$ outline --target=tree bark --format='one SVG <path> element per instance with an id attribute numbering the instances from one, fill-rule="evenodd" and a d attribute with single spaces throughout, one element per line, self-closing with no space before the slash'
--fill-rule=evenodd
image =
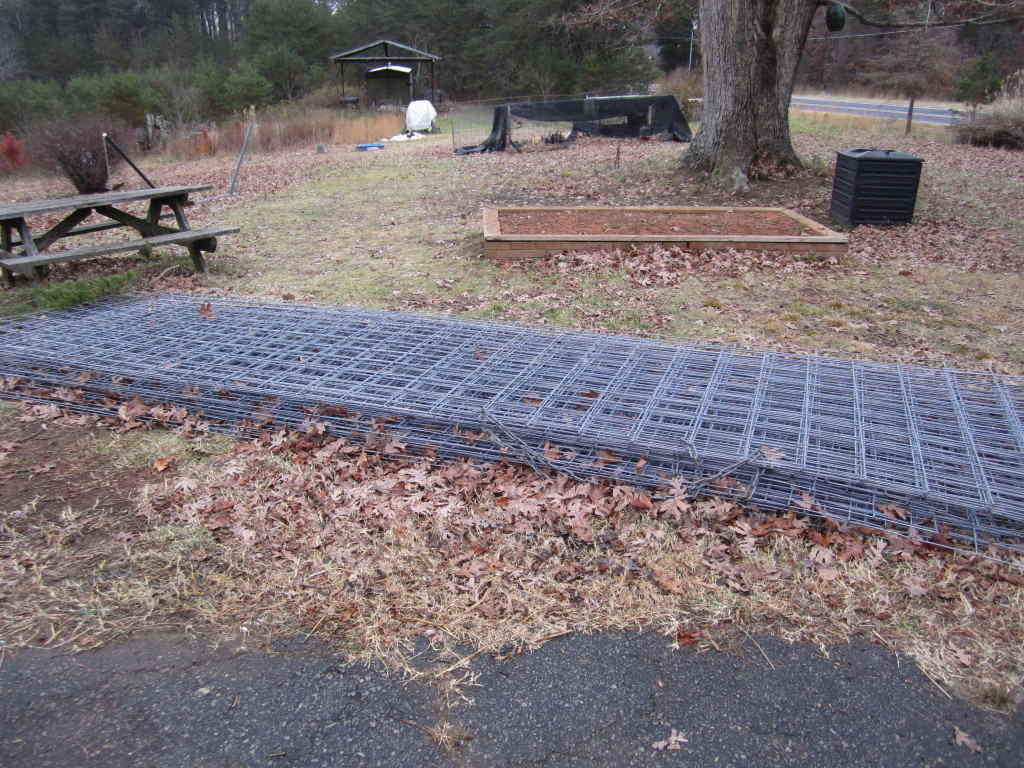
<path id="1" fill-rule="evenodd" d="M 802 167 L 791 144 L 788 119 L 790 102 L 796 71 L 817 5 L 816 0 L 702 0 L 699 14 L 704 76 L 704 107 L 699 130 L 683 162 L 685 168 L 710 172 L 716 185 L 740 193 L 748 191 L 750 173 L 769 173 L 780 169 L 790 172 Z"/>

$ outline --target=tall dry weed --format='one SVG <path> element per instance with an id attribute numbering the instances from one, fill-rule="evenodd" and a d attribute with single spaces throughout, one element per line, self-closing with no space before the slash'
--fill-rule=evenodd
<path id="1" fill-rule="evenodd" d="M 238 154 L 244 145 L 246 135 L 252 125 L 248 151 L 259 153 L 268 153 L 295 148 L 312 147 L 318 144 L 353 144 L 369 142 L 396 135 L 405 127 L 404 111 L 361 111 L 341 112 L 329 109 L 297 110 L 286 108 L 279 108 L 261 113 L 244 115 L 237 119 L 207 126 L 202 132 L 176 135 L 168 141 L 165 152 L 170 157 L 182 160 L 193 160 L 212 154 Z"/>

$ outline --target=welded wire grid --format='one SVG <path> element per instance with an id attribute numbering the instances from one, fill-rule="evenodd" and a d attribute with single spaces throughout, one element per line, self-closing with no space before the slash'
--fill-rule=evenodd
<path id="1" fill-rule="evenodd" d="M 1024 378 L 953 367 L 713 346 L 679 341 L 382 311 L 162 295 L 138 295 L 79 308 L 0 320 L 0 397 L 53 399 L 73 410 L 107 414 L 132 398 L 187 410 L 214 431 L 250 435 L 284 426 L 325 430 L 372 450 L 396 453 L 433 452 L 441 457 L 482 461 L 510 459 L 584 479 L 606 478 L 651 487 L 680 487 L 692 496 L 707 493 L 743 500 L 756 509 L 824 516 L 982 553 L 997 538 L 1012 550 L 1024 551 Z"/>
<path id="2" fill-rule="evenodd" d="M 554 122 L 529 120 L 516 116 L 512 116 L 509 123 L 510 138 L 520 150 L 543 150 L 560 148 L 573 130 L 573 125 L 570 121 Z M 492 129 L 496 104 L 487 105 L 458 105 L 450 111 L 454 149 L 477 146 L 487 141 Z"/>
<path id="3" fill-rule="evenodd" d="M 490 135 L 493 123 L 494 105 L 467 105 L 461 104 L 453 107 L 449 112 L 452 128 L 453 149 L 476 146 L 482 144 Z"/>

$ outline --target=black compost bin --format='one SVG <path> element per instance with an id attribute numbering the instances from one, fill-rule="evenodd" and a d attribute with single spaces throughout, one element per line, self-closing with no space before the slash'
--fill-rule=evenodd
<path id="1" fill-rule="evenodd" d="M 845 225 L 910 223 L 913 215 L 923 160 L 912 155 L 894 150 L 870 149 L 846 149 L 838 151 L 830 213 L 832 220 Z"/>

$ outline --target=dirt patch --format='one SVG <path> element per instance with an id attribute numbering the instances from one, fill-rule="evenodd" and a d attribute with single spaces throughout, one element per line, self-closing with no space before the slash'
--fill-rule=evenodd
<path id="1" fill-rule="evenodd" d="M 722 235 L 811 236 L 818 234 L 781 212 L 757 210 L 716 210 L 705 212 L 689 211 L 563 209 L 520 211 L 499 210 L 499 222 L 503 234 L 562 234 L 703 235 Z"/>
<path id="2" fill-rule="evenodd" d="M 63 417 L 58 421 L 39 421 L 37 416 L 19 413 L 13 406 L 4 404 L 0 438 L 0 469 L 5 479 L 0 494 L 0 504 L 11 513 L 10 521 L 25 520 L 29 526 L 41 520 L 54 520 L 70 506 L 82 509 L 92 509 L 114 515 L 127 513 L 132 507 L 132 497 L 146 480 L 139 466 L 125 463 L 117 456 L 108 430 L 96 427 L 94 418 Z M 20 509 L 25 515 L 16 515 Z"/>

